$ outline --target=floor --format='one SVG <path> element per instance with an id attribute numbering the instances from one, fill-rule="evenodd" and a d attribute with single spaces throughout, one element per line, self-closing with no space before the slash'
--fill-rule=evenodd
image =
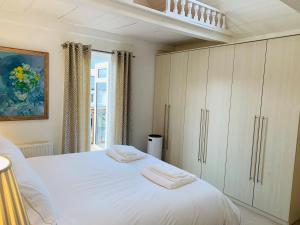
<path id="1" fill-rule="evenodd" d="M 255 213 L 241 206 L 238 206 L 240 210 L 242 219 L 242 221 L 241 225 L 281 225 L 279 224 L 274 222 L 269 219 Z M 295 225 L 300 225 L 300 221 L 298 221 Z"/>
<path id="2" fill-rule="evenodd" d="M 242 221 L 241 225 L 280 225 L 270 220 L 269 219 L 255 213 L 250 211 L 247 209 L 241 206 L 239 206 L 240 211 L 241 213 Z"/>

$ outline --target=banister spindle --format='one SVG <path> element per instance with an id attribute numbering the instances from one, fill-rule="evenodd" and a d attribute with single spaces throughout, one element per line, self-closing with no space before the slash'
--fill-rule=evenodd
<path id="1" fill-rule="evenodd" d="M 205 23 L 205 7 L 201 7 L 200 10 L 200 22 Z"/>
<path id="2" fill-rule="evenodd" d="M 221 28 L 221 20 L 222 14 L 221 13 L 217 13 L 217 25 L 215 25 L 219 28 Z"/>
<path id="3" fill-rule="evenodd" d="M 212 11 L 212 17 L 211 24 L 214 26 L 216 26 L 216 18 L 217 12 L 216 11 Z"/>
<path id="4" fill-rule="evenodd" d="M 181 0 L 181 10 L 180 15 L 185 16 L 185 10 L 186 0 Z"/>
<path id="5" fill-rule="evenodd" d="M 195 4 L 194 5 L 194 18 L 197 22 L 199 19 L 199 5 Z"/>
<path id="6" fill-rule="evenodd" d="M 174 6 L 173 12 L 177 14 L 178 14 L 178 0 L 173 0 Z"/>
<path id="7" fill-rule="evenodd" d="M 192 18 L 192 11 L 193 3 L 190 1 L 188 1 L 188 12 L 187 16 L 190 18 Z"/>
<path id="8" fill-rule="evenodd" d="M 224 14 L 222 17 L 222 29 L 226 29 L 226 18 Z"/>
<path id="9" fill-rule="evenodd" d="M 208 24 L 211 24 L 211 9 L 207 9 L 206 12 L 206 21 L 204 21 Z"/>
<path id="10" fill-rule="evenodd" d="M 166 0 L 166 10 L 167 12 L 171 12 L 171 0 Z"/>

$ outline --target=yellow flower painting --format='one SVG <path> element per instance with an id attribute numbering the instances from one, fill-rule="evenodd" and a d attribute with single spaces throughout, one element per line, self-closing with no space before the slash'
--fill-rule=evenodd
<path id="1" fill-rule="evenodd" d="M 38 119 L 48 119 L 48 95 L 47 91 L 48 81 L 48 53 L 40 52 L 34 52 L 34 54 L 29 54 L 30 51 L 24 50 L 24 53 L 20 53 L 20 48 L 15 53 L 13 49 L 9 48 L 0 47 L 0 120 L 9 120 Z"/>

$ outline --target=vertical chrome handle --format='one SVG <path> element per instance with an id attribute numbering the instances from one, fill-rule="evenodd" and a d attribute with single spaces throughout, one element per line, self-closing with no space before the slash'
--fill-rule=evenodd
<path id="1" fill-rule="evenodd" d="M 256 154 L 254 154 L 254 151 L 257 150 L 258 140 L 258 136 L 259 132 L 257 132 L 257 120 L 258 122 L 258 129 L 259 131 L 260 121 L 258 120 L 259 118 L 259 116 L 255 116 L 254 119 L 253 137 L 252 138 L 252 148 L 251 155 L 250 172 L 249 178 L 250 182 L 252 179 L 254 182 L 254 178 L 253 174 L 255 174 L 256 164 Z M 254 159 L 254 163 L 253 161 Z"/>
<path id="2" fill-rule="evenodd" d="M 167 106 L 168 110 L 167 108 L 168 111 L 167 116 L 168 117 L 167 122 L 167 130 L 166 134 L 167 138 L 166 145 L 166 150 L 168 150 L 169 146 L 169 130 L 170 116 L 170 110 L 171 106 L 169 105 Z"/>
<path id="3" fill-rule="evenodd" d="M 262 119 L 261 123 L 262 123 L 260 134 L 259 150 L 258 159 L 257 177 L 257 183 L 263 183 L 263 171 L 264 161 L 265 145 L 267 132 L 266 131 L 268 121 L 267 118 L 263 116 L 261 119 Z"/>
<path id="4" fill-rule="evenodd" d="M 167 108 L 167 104 L 165 104 L 164 107 L 164 115 L 163 130 L 163 149 L 167 148 L 166 147 L 166 139 L 167 141 L 166 136 L 166 120 Z"/>
<path id="5" fill-rule="evenodd" d="M 203 117 L 204 113 L 203 109 L 201 109 L 200 120 L 200 124 L 199 131 L 200 129 L 199 136 L 199 140 L 197 141 L 199 141 L 198 145 L 199 143 L 198 150 L 198 162 L 201 161 L 202 163 L 202 147 L 203 137 L 202 139 L 203 133 Z"/>
<path id="6" fill-rule="evenodd" d="M 209 110 L 206 109 L 205 112 L 205 126 L 204 141 L 204 146 L 203 159 L 203 163 L 205 163 L 206 165 L 207 159 L 207 146 L 208 136 L 209 120 Z"/>

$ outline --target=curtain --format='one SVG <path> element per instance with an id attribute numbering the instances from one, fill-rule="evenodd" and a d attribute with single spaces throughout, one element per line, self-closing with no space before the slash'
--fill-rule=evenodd
<path id="1" fill-rule="evenodd" d="M 63 125 L 63 140 L 62 153 L 73 153 L 86 151 L 90 151 L 90 75 L 91 53 L 91 48 L 89 45 L 85 45 L 78 43 L 68 42 L 63 45 L 65 53 L 65 68 L 64 91 L 64 102 Z"/>
<path id="2" fill-rule="evenodd" d="M 114 51 L 112 62 L 111 94 L 109 96 L 113 102 L 110 108 L 110 124 L 108 145 L 115 144 L 128 144 L 129 118 L 129 97 L 131 70 L 131 63 L 132 53 L 123 51 Z"/>

